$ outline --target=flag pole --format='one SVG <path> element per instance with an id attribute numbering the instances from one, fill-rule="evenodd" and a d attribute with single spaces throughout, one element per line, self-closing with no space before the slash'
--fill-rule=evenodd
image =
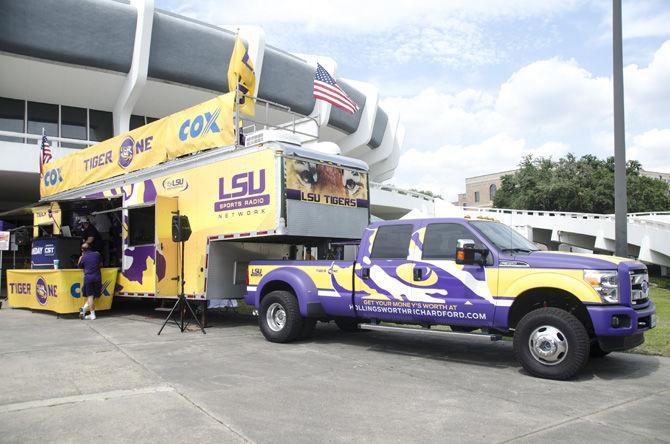
<path id="1" fill-rule="evenodd" d="M 45 134 L 45 129 L 46 128 L 42 127 L 42 137 L 38 143 L 39 149 L 39 169 L 40 177 L 42 177 L 43 173 L 43 142 Z"/>
<path id="2" fill-rule="evenodd" d="M 235 97 L 235 117 L 234 121 L 235 129 L 234 133 L 235 135 L 235 147 L 237 148 L 240 140 L 239 129 L 239 75 L 236 82 Z M 239 38 L 239 26 L 236 33 L 236 43 Z"/>

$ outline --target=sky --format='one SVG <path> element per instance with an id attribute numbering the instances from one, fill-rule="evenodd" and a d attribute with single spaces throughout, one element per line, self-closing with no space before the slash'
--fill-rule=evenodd
<path id="1" fill-rule="evenodd" d="M 515 168 L 524 155 L 558 158 L 570 152 L 577 155 L 592 154 L 602 158 L 613 154 L 612 78 L 612 1 L 604 0 L 389 0 L 315 2 L 307 0 L 247 0 L 241 3 L 224 0 L 156 0 L 157 7 L 230 29 L 242 24 L 260 26 L 266 31 L 266 43 L 289 52 L 327 56 L 337 60 L 337 77 L 366 81 L 378 86 L 382 108 L 400 114 L 406 133 L 398 168 L 390 183 L 400 187 L 434 191 L 451 202 L 465 189 L 464 178 Z M 646 170 L 670 172 L 670 0 L 623 0 L 623 44 L 627 158 L 639 160 Z"/>

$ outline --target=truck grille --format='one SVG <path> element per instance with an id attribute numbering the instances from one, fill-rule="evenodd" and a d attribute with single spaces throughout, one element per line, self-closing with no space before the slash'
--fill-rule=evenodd
<path id="1" fill-rule="evenodd" d="M 634 307 L 641 307 L 649 301 L 649 278 L 647 270 L 635 270 L 630 272 L 631 298 L 631 305 Z"/>

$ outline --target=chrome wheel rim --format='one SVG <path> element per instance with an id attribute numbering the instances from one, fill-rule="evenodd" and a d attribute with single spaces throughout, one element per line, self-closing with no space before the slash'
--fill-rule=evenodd
<path id="1" fill-rule="evenodd" d="M 268 325 L 270 329 L 276 332 L 281 331 L 284 327 L 286 323 L 286 312 L 284 308 L 281 304 L 277 303 L 272 303 L 269 307 L 266 314 L 266 320 Z"/>
<path id="2" fill-rule="evenodd" d="M 567 339 L 563 333 L 555 327 L 547 325 L 543 325 L 535 329 L 530 336 L 528 345 L 534 359 L 545 365 L 556 365 L 561 363 L 566 358 L 568 350 L 568 344 Z"/>

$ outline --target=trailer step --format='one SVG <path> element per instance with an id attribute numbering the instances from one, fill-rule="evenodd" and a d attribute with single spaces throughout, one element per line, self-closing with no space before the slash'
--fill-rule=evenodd
<path id="1" fill-rule="evenodd" d="M 435 335 L 446 335 L 466 337 L 477 337 L 482 339 L 486 339 L 490 341 L 499 341 L 503 339 L 502 335 L 485 333 L 477 333 L 457 332 L 441 330 L 435 330 L 427 328 L 418 328 L 404 327 L 390 326 L 375 324 L 359 324 L 359 328 L 363 330 L 382 331 L 392 331 L 404 333 L 430 334 Z"/>

